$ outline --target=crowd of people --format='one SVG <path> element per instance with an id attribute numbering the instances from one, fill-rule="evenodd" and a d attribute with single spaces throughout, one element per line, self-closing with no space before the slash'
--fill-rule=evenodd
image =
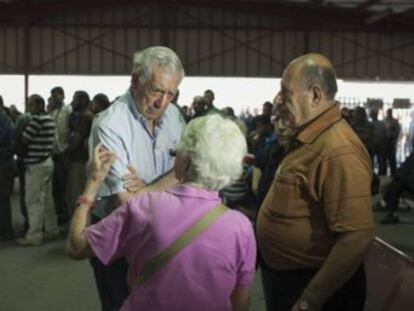
<path id="1" fill-rule="evenodd" d="M 23 232 L 16 234 L 24 236 L 17 241 L 23 245 L 40 245 L 44 239 L 57 239 L 62 236 L 58 225 L 66 225 L 75 206 L 76 197 L 81 193 L 86 177 L 85 164 L 88 159 L 87 142 L 92 121 L 95 115 L 108 107 L 110 103 L 106 95 L 98 93 L 91 102 L 89 96 L 85 91 L 76 91 L 70 104 L 65 106 L 64 101 L 65 97 L 63 88 L 57 86 L 51 90 L 47 103 L 38 93 L 29 96 L 25 114 L 12 107 L 6 107 L 0 98 L 0 108 L 2 121 L 1 162 L 4 166 L 1 180 L 4 185 L 4 194 L 2 198 L 2 225 L 0 235 L 0 240 L 6 240 L 14 237 L 11 219 L 10 202 L 14 178 L 18 176 L 20 189 L 20 210 L 24 219 Z"/>
<path id="2" fill-rule="evenodd" d="M 379 175 L 387 173 L 387 160 L 392 175 L 399 176 L 395 161 L 395 146 L 400 126 L 389 110 L 384 121 L 378 121 L 376 110 L 371 112 L 371 123 L 363 108 L 341 109 L 335 98 L 337 87 L 335 70 L 328 58 L 318 54 L 306 54 L 292 61 L 284 71 L 280 88 L 272 102 L 264 102 L 261 114 L 256 116 L 245 114 L 237 117 L 230 106 L 220 110 L 214 105 L 215 95 L 212 89 L 194 97 L 191 106 L 179 106 L 179 86 L 185 75 L 181 61 L 174 51 L 165 47 L 150 47 L 134 54 L 131 82 L 126 92 L 110 103 L 104 94 L 96 94 L 91 101 L 86 91 L 76 91 L 69 106 L 64 104 L 64 90 L 60 87 L 53 88 L 48 102 L 36 94 L 29 96 L 26 114 L 6 113 L 2 103 L 0 136 L 1 178 L 0 239 L 5 240 L 15 237 L 11 222 L 10 196 L 14 177 L 19 176 L 21 210 L 25 223 L 23 235 L 16 241 L 25 246 L 37 246 L 48 240 L 62 238 L 64 225 L 69 222 L 67 252 L 74 259 L 90 259 L 103 311 L 126 310 L 248 310 L 250 291 L 257 266 L 260 266 L 267 310 L 289 311 L 340 310 L 364 310 L 366 285 L 363 262 L 373 238 L 373 223 L 371 202 L 373 163 L 379 163 Z"/>

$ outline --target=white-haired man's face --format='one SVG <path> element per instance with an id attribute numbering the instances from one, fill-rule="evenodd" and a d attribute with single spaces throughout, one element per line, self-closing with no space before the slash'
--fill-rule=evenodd
<path id="1" fill-rule="evenodd" d="M 178 74 L 170 73 L 159 67 L 153 71 L 152 78 L 144 83 L 141 83 L 136 75 L 133 75 L 132 80 L 132 88 L 134 92 L 135 100 L 139 111 L 150 121 L 156 121 L 162 116 L 176 94 L 182 77 Z"/>

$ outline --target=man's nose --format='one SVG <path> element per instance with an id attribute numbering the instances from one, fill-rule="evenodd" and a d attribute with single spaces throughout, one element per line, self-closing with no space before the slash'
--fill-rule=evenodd
<path id="1" fill-rule="evenodd" d="M 163 107 L 165 105 L 169 103 L 169 100 L 167 94 L 166 95 L 165 93 L 160 96 L 159 97 L 154 103 L 154 107 L 158 109 Z"/>

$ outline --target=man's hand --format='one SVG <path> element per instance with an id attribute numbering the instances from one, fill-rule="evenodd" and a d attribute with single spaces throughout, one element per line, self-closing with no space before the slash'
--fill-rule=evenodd
<path id="1" fill-rule="evenodd" d="M 96 183 L 101 184 L 105 179 L 112 165 L 116 159 L 116 155 L 104 147 L 100 142 L 94 149 L 94 158 L 91 164 L 90 180 Z"/>
<path id="2" fill-rule="evenodd" d="M 316 274 L 310 281 L 304 290 L 301 296 L 292 310 L 299 310 L 299 303 L 305 300 L 309 302 L 309 311 L 319 310 L 333 294 L 351 278 L 363 261 L 370 248 L 374 236 L 372 228 L 363 230 L 340 232 L 331 250 L 329 255 L 322 266 Z"/>
<path id="3" fill-rule="evenodd" d="M 303 299 L 299 299 L 295 304 L 291 310 L 292 311 L 299 311 L 304 310 L 300 308 L 300 303 L 303 303 Z M 321 310 L 321 307 L 314 305 L 309 304 L 306 309 L 306 311 L 317 311 Z"/>
<path id="4" fill-rule="evenodd" d="M 128 166 L 128 168 L 131 173 L 127 174 L 122 177 L 123 183 L 123 187 L 130 193 L 138 193 L 138 191 L 145 187 L 145 183 L 137 176 L 136 168 L 132 166 Z"/>

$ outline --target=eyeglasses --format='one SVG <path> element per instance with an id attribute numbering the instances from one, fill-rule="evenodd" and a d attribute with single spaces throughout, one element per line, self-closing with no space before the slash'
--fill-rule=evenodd
<path id="1" fill-rule="evenodd" d="M 148 84 L 146 88 L 147 90 L 147 94 L 151 96 L 151 97 L 162 98 L 166 95 L 168 100 L 169 101 L 173 100 L 176 95 L 177 92 L 170 91 L 166 91 L 158 87 L 151 84 Z"/>

